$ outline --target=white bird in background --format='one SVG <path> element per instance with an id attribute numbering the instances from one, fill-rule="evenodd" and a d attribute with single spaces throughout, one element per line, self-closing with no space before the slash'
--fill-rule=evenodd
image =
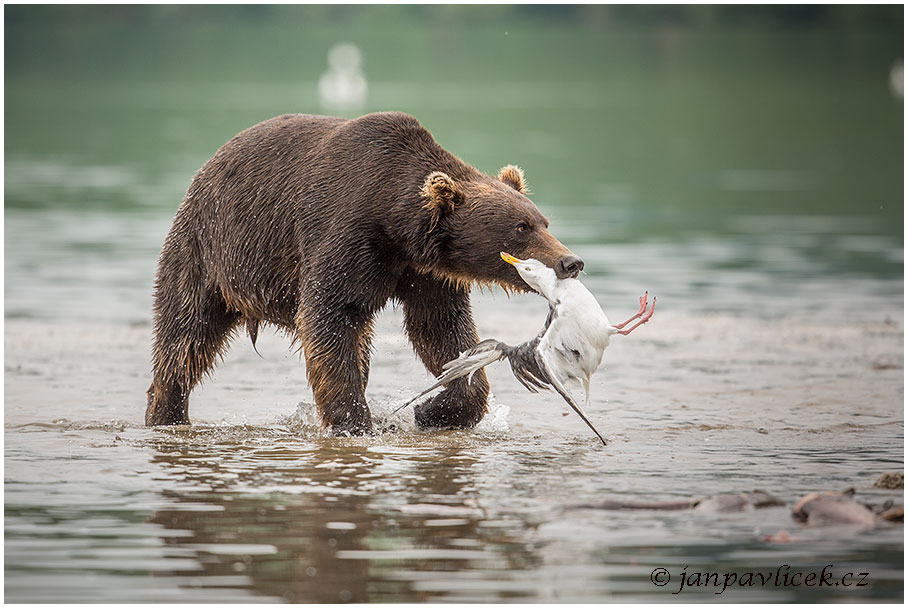
<path id="1" fill-rule="evenodd" d="M 503 252 L 501 258 L 514 266 L 524 281 L 549 302 L 550 309 L 544 328 L 536 338 L 517 346 L 510 346 L 493 339 L 484 340 L 443 366 L 443 372 L 430 387 L 400 407 L 395 412 L 415 402 L 437 388 L 466 375 L 472 376 L 476 371 L 494 362 L 507 358 L 517 379 L 532 392 L 552 386 L 606 445 L 606 441 L 588 419 L 567 389 L 566 384 L 583 385 L 588 406 L 590 378 L 602 361 L 603 354 L 614 334 L 626 335 L 649 320 L 654 313 L 656 297 L 648 312 L 647 292 L 640 300 L 640 307 L 637 313 L 621 324 L 612 325 L 594 297 L 580 281 L 574 278 L 558 279 L 554 270 L 534 259 L 521 260 Z M 627 325 L 637 319 L 637 323 L 626 329 Z"/>
<path id="2" fill-rule="evenodd" d="M 362 55 L 358 47 L 351 43 L 336 43 L 328 52 L 329 69 L 321 75 L 318 86 L 320 101 L 324 107 L 334 111 L 357 110 L 364 105 L 367 93 L 367 81 L 360 67 Z"/>
<path id="3" fill-rule="evenodd" d="M 902 99 L 904 92 L 904 68 L 902 60 L 896 60 L 892 66 L 889 75 L 889 84 L 890 90 L 893 96 Z"/>

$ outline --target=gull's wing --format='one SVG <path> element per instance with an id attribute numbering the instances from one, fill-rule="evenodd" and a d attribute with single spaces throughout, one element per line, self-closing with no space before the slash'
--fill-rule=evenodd
<path id="1" fill-rule="evenodd" d="M 536 352 L 541 340 L 549 330 L 553 321 L 559 316 L 554 305 L 550 303 L 548 314 L 543 327 L 535 339 L 507 349 L 506 353 L 514 375 L 524 387 L 533 393 L 537 393 L 539 389 L 551 389 L 545 378 L 546 374 L 540 369 L 537 359 Z"/>
<path id="2" fill-rule="evenodd" d="M 578 405 L 574 401 L 567 389 L 562 384 L 549 365 L 547 354 L 538 352 L 537 360 L 543 370 L 549 378 L 550 383 L 569 405 L 582 419 L 587 425 L 599 438 L 604 445 L 608 445 L 606 441 L 589 420 Z"/>
<path id="3" fill-rule="evenodd" d="M 444 364 L 442 373 L 436 379 L 432 385 L 416 396 L 394 410 L 393 414 L 417 401 L 438 388 L 468 374 L 472 376 L 478 370 L 505 357 L 505 352 L 513 348 L 493 339 L 487 339 L 460 354 L 459 357 Z"/>
<path id="4" fill-rule="evenodd" d="M 536 350 L 541 339 L 538 337 L 515 347 L 511 348 L 506 353 L 514 375 L 524 387 L 535 394 L 540 389 L 550 389 L 548 383 L 544 380 L 546 376 L 539 368 L 536 359 Z"/>

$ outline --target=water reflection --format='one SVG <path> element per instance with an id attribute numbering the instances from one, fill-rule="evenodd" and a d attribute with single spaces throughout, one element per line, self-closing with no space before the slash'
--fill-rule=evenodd
<path id="1" fill-rule="evenodd" d="M 180 442 L 158 444 L 153 463 L 166 465 L 169 476 L 181 481 L 162 492 L 170 507 L 155 511 L 150 520 L 170 531 L 161 537 L 164 544 L 193 552 L 203 570 L 157 572 L 157 576 L 194 576 L 193 583 L 206 587 L 248 587 L 258 593 L 294 602 L 427 601 L 440 592 L 411 590 L 411 582 L 422 574 L 436 573 L 436 579 L 454 578 L 457 571 L 526 568 L 540 562 L 530 549 L 489 519 L 476 495 L 476 482 L 471 472 L 478 462 L 465 448 L 411 448 L 373 446 L 327 441 L 319 446 L 258 449 L 236 446 L 190 448 Z M 172 530 L 188 532 L 176 537 Z"/>
<path id="2" fill-rule="evenodd" d="M 592 498 L 596 485 L 636 500 L 648 499 L 647 489 L 665 486 L 648 480 L 655 475 L 673 477 L 673 465 L 646 466 L 660 461 L 661 448 L 639 445 L 625 455 L 619 446 L 606 462 L 587 452 L 575 455 L 541 449 L 532 455 L 508 440 L 486 448 L 475 444 L 449 445 L 399 435 L 389 444 L 357 440 L 292 440 L 265 429 L 247 431 L 221 428 L 204 432 L 178 431 L 150 443 L 156 452 L 151 461 L 160 469 L 162 507 L 154 511 L 148 521 L 163 528 L 157 533 L 172 566 L 155 567 L 154 576 L 203 596 L 234 589 L 292 602 L 397 602 L 539 600 L 587 601 L 625 598 L 666 601 L 669 591 L 655 588 L 648 578 L 654 567 L 665 567 L 677 575 L 686 564 L 715 572 L 771 570 L 785 562 L 807 571 L 830 563 L 851 568 L 872 564 L 875 576 L 872 586 L 845 596 L 838 590 L 738 589 L 726 596 L 736 601 L 775 600 L 815 601 L 825 598 L 893 598 L 902 572 L 894 568 L 902 555 L 901 526 L 885 525 L 870 533 L 836 529 L 806 529 L 793 522 L 787 507 L 720 515 L 691 512 L 661 513 L 568 508 L 581 497 Z M 727 445 L 708 461 L 716 466 L 728 454 L 751 455 L 750 468 L 767 472 L 765 478 L 778 481 L 783 463 L 758 451 Z M 721 477 L 704 482 L 707 471 L 689 474 L 698 488 L 737 489 L 736 485 L 755 483 Z M 784 546 L 761 541 L 763 536 L 786 528 L 794 541 Z M 780 488 L 790 504 L 796 498 L 811 475 Z M 637 461 L 636 474 L 612 471 L 630 457 Z M 715 591 L 689 589 L 685 598 L 708 599 Z M 894 494 L 865 491 L 863 496 L 877 503 Z M 580 486 L 566 482 L 578 479 L 583 469 L 596 476 Z M 691 456 L 677 448 L 678 461 L 692 462 Z"/>

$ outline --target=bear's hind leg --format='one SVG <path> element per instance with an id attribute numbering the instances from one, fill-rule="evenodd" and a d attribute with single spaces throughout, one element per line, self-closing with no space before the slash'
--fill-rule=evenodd
<path id="1" fill-rule="evenodd" d="M 442 366 L 465 350 L 476 345 L 479 339 L 471 311 L 469 293 L 467 289 L 423 275 L 408 273 L 400 281 L 397 296 L 403 303 L 406 329 L 415 351 L 432 374 L 438 376 L 442 371 Z M 472 383 L 465 378 L 454 380 L 440 393 L 414 408 L 417 426 L 424 428 L 461 429 L 474 427 L 486 414 L 489 386 L 484 370 L 479 370 L 473 376 Z"/>
<path id="2" fill-rule="evenodd" d="M 229 311 L 222 298 L 217 294 L 193 295 L 188 298 L 175 289 L 171 290 L 166 281 L 160 282 L 156 292 L 153 353 L 153 381 L 149 388 L 145 421 L 148 426 L 183 424 L 189 423 L 188 410 L 188 397 L 193 388 L 211 368 L 241 319 L 238 313 Z"/>

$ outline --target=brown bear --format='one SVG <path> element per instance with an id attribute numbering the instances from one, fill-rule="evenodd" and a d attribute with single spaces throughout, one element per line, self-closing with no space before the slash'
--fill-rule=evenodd
<path id="1" fill-rule="evenodd" d="M 479 341 L 470 306 L 470 287 L 476 283 L 528 291 L 513 266 L 502 262 L 499 253 L 504 250 L 520 258 L 538 258 L 563 277 L 577 275 L 584 263 L 548 232 L 548 221 L 527 197 L 521 170 L 507 165 L 496 178 L 484 175 L 443 149 L 413 116 L 386 111 L 351 120 L 312 115 L 284 115 L 253 126 L 228 141 L 195 175 L 163 246 L 155 281 L 153 379 L 147 394 L 146 425 L 188 424 L 188 395 L 244 323 L 254 344 L 261 323 L 270 323 L 288 332 L 304 349 L 307 375 L 323 425 L 338 433 L 363 434 L 373 429 L 365 394 L 369 369 L 374 316 L 391 298 L 402 304 L 406 330 L 418 356 L 432 374 L 439 375 L 442 365 Z M 488 381 L 481 370 L 470 383 L 462 378 L 416 408 L 416 423 L 423 428 L 468 428 L 478 423 L 486 412 Z"/>

